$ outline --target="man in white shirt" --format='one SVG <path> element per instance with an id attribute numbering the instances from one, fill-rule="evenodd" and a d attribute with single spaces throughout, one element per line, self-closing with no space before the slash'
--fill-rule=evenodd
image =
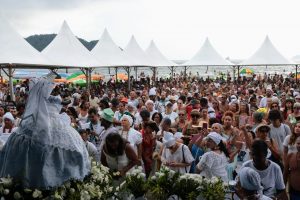
<path id="1" fill-rule="evenodd" d="M 282 173 L 280 167 L 275 163 L 271 161 L 266 158 L 268 153 L 268 146 L 266 142 L 262 140 L 255 140 L 252 145 L 251 148 L 251 152 L 252 160 L 250 160 L 244 163 L 241 169 L 244 167 L 249 167 L 255 170 L 259 174 L 261 181 L 261 182 L 263 189 L 263 194 L 271 198 L 283 199 L 287 199 L 287 195 L 286 193 L 285 186 Z"/>

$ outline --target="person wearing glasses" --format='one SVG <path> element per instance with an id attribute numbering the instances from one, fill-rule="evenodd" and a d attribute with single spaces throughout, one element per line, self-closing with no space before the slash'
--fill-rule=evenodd
<path id="1" fill-rule="evenodd" d="M 188 122 L 185 126 L 183 130 L 183 135 L 190 136 L 194 134 L 197 134 L 198 132 L 197 127 L 201 127 L 200 119 L 201 115 L 199 111 L 195 109 L 193 111 L 192 109 L 191 116 L 191 121 Z"/>
<path id="2" fill-rule="evenodd" d="M 298 122 L 300 121 L 300 103 L 296 102 L 293 106 L 293 111 L 292 113 L 288 115 L 287 119 L 287 123 L 291 125 L 291 126 L 295 126 L 297 123 Z"/>
<path id="3" fill-rule="evenodd" d="M 176 125 L 175 126 L 177 132 L 182 132 L 186 124 L 187 119 L 186 114 L 187 113 L 183 110 L 180 110 L 178 114 L 179 118 L 177 119 L 179 119 Z"/>

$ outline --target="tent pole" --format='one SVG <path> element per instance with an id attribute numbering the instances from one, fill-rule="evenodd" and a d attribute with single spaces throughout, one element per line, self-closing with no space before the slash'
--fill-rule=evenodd
<path id="1" fill-rule="evenodd" d="M 237 80 L 236 79 L 235 73 L 236 69 L 235 70 L 236 66 L 232 66 L 233 68 L 233 81 Z"/>
<path id="2" fill-rule="evenodd" d="M 14 101 L 15 101 L 15 97 L 13 89 L 13 79 L 12 81 L 13 74 L 12 69 L 12 65 L 9 65 L 8 71 L 9 81 L 9 91 L 11 96 L 11 100 Z"/>
<path id="3" fill-rule="evenodd" d="M 239 80 L 240 74 L 240 66 L 238 64 L 237 68 L 238 72 L 238 76 L 237 74 Z"/>
<path id="4" fill-rule="evenodd" d="M 186 80 L 187 74 L 187 66 L 184 66 L 184 77 Z"/>
<path id="5" fill-rule="evenodd" d="M 115 67 L 115 84 L 117 84 L 118 80 L 117 79 L 118 67 Z"/>
<path id="6" fill-rule="evenodd" d="M 169 68 L 171 71 L 171 78 L 173 81 L 174 77 L 174 66 L 170 66 Z"/>
<path id="7" fill-rule="evenodd" d="M 92 74 L 93 68 L 90 68 L 89 71 L 89 80 L 90 88 L 91 90 L 92 82 Z"/>
<path id="8" fill-rule="evenodd" d="M 135 67 L 135 79 L 137 82 L 138 72 L 138 67 Z"/>
<path id="9" fill-rule="evenodd" d="M 129 93 L 131 89 L 131 85 L 130 74 L 130 67 L 126 67 L 125 70 L 126 68 L 128 79 L 128 91 Z"/>
<path id="10" fill-rule="evenodd" d="M 0 71 L 1 83 L 3 83 L 3 82 L 2 69 L 0 69 Z"/>
<path id="11" fill-rule="evenodd" d="M 296 84 L 298 81 L 297 75 L 298 71 L 298 65 L 296 65 L 296 72 L 295 76 Z"/>
<path id="12" fill-rule="evenodd" d="M 86 81 L 86 85 L 88 92 L 89 90 L 89 70 L 87 67 L 85 70 Z"/>
<path id="13" fill-rule="evenodd" d="M 108 67 L 108 71 L 109 75 L 111 72 L 110 71 L 110 67 Z"/>
<path id="14" fill-rule="evenodd" d="M 156 67 L 152 67 L 153 75 L 152 86 L 155 86 L 156 74 Z"/>

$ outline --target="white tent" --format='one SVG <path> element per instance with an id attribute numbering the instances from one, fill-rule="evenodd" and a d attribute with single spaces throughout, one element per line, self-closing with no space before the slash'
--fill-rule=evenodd
<path id="1" fill-rule="evenodd" d="M 208 38 L 207 37 L 204 43 L 198 52 L 188 61 L 180 65 L 185 66 L 229 66 L 233 64 L 223 58 L 215 49 L 211 44 Z"/>
<path id="2" fill-rule="evenodd" d="M 58 63 L 62 66 L 69 67 L 88 67 L 101 66 L 105 66 L 105 64 L 101 62 L 94 58 L 91 54 L 80 42 L 72 32 L 66 22 L 64 21 L 62 26 L 59 32 L 52 42 L 42 51 L 42 55 L 43 54 L 52 60 Z"/>
<path id="3" fill-rule="evenodd" d="M 242 65 L 265 65 L 263 66 L 272 65 L 291 65 L 292 63 L 291 61 L 286 58 L 278 51 L 270 40 L 268 36 L 266 36 L 265 40 L 255 53 L 252 56 L 241 63 L 239 64 Z"/>
<path id="4" fill-rule="evenodd" d="M 299 64 L 300 64 L 300 55 L 297 55 L 291 58 L 291 59 L 294 63 Z"/>
<path id="5" fill-rule="evenodd" d="M 26 68 L 24 67 L 37 68 L 41 68 L 41 65 L 45 66 L 46 65 L 50 67 L 54 63 L 47 59 L 39 52 L 30 45 L 13 27 L 0 15 L 0 62 L 1 66 L 12 64 L 14 68 L 19 67 Z"/>
<path id="6" fill-rule="evenodd" d="M 155 66 L 159 67 L 160 66 L 169 66 L 169 67 L 173 66 L 177 66 L 177 64 L 167 59 L 160 51 L 157 47 L 153 40 L 150 43 L 150 44 L 146 50 L 146 52 L 151 60 Z"/>
<path id="7" fill-rule="evenodd" d="M 96 45 L 91 51 L 92 55 L 100 61 L 107 63 L 107 66 L 113 66 L 111 67 L 120 66 L 130 66 L 130 62 L 128 58 L 126 59 L 124 52 L 115 44 L 108 32 L 106 28 L 101 37 Z"/>
<path id="8" fill-rule="evenodd" d="M 155 65 L 150 58 L 143 50 L 138 44 L 134 36 L 132 36 L 129 42 L 125 48 L 124 51 L 125 55 L 129 60 L 130 58 L 131 66 L 141 67 L 142 66 L 155 66 Z"/>

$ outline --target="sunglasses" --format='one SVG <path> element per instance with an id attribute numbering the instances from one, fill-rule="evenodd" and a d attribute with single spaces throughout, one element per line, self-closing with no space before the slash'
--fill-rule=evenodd
<path id="1" fill-rule="evenodd" d="M 199 118 L 199 115 L 191 115 L 192 118 Z"/>
<path id="2" fill-rule="evenodd" d="M 179 116 L 184 116 L 186 114 L 179 114 Z"/>

